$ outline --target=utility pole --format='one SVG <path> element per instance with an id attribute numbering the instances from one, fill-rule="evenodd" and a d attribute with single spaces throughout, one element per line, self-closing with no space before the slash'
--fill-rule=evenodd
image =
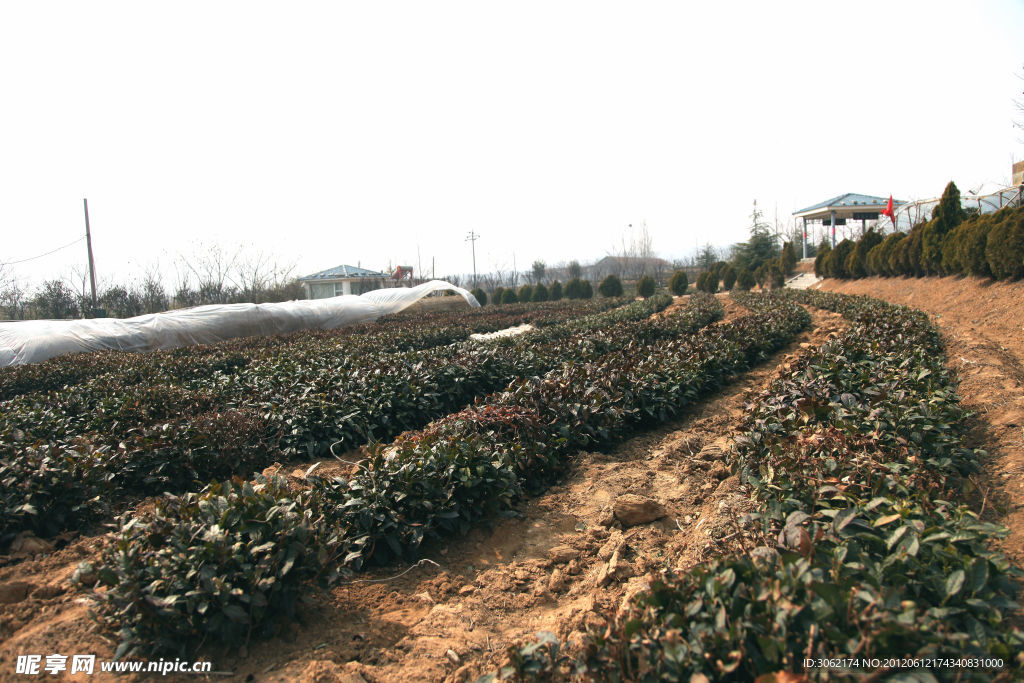
<path id="1" fill-rule="evenodd" d="M 91 240 L 91 234 L 87 198 L 83 198 L 85 220 L 87 235 L 87 242 L 88 258 L 90 274 L 92 302 L 92 307 L 94 311 L 93 315 L 95 315 L 95 310 L 98 308 L 94 262 Z"/>
<path id="2" fill-rule="evenodd" d="M 470 241 L 472 246 L 473 264 L 473 287 L 476 288 L 477 286 L 477 277 L 475 259 L 475 241 L 481 237 L 471 230 L 466 238 L 466 241 Z"/>

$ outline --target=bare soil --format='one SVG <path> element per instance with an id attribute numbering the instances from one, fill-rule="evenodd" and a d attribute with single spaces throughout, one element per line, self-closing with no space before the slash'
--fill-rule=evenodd
<path id="1" fill-rule="evenodd" d="M 725 463 L 732 438 L 753 392 L 761 390 L 802 348 L 815 347 L 847 326 L 838 315 L 814 310 L 812 329 L 761 366 L 741 375 L 674 423 L 639 435 L 606 452 L 580 453 L 568 477 L 543 495 L 520 503 L 514 517 L 497 520 L 449 543 L 426 549 L 421 564 L 371 572 L 317 595 L 278 639 L 252 643 L 245 652 L 205 651 L 196 656 L 214 662 L 215 679 L 273 681 L 465 681 L 494 670 L 504 662 L 506 649 L 547 629 L 569 644 L 604 624 L 600 613 L 642 589 L 664 566 L 679 569 L 738 548 L 735 533 L 751 503 Z M 978 413 L 973 438 L 989 452 L 975 497 L 985 516 L 1012 528 L 1003 548 L 1019 565 L 1024 564 L 1024 445 L 1022 437 L 1024 285 L 989 285 L 962 280 L 825 282 L 826 288 L 867 293 L 934 312 L 947 338 L 951 366 L 961 374 L 965 406 Z M 100 536 L 75 539 L 68 546 L 0 569 L 0 680 L 12 679 L 16 654 L 91 653 L 110 658 L 115 643 L 95 630 L 88 618 L 88 601 L 65 584 L 79 561 L 94 554 Z M 658 519 L 626 527 L 613 514 L 614 503 L 632 494 L 660 505 Z M 725 296 L 728 319 L 744 311 Z M 951 293 L 965 287 L 977 289 L 955 302 Z M 288 465 L 283 469 L 296 474 L 307 465 Z M 332 470 L 345 471 L 345 465 L 323 463 Z"/>

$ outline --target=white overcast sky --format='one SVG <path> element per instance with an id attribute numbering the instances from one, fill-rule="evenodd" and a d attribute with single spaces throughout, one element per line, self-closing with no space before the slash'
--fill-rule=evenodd
<path id="1" fill-rule="evenodd" d="M 1024 1 L 959 2 L 484 2 L 61 2 L 0 0 L 0 263 L 28 258 L 72 242 L 84 233 L 82 198 L 89 198 L 96 266 L 102 282 L 129 280 L 157 262 L 171 279 L 177 255 L 215 244 L 268 252 L 303 275 L 343 263 L 383 269 L 389 265 L 436 262 L 437 276 L 472 270 L 467 231 L 477 231 L 477 270 L 530 266 L 531 261 L 596 260 L 615 247 L 627 225 L 646 222 L 660 256 L 689 256 L 698 242 L 724 246 L 746 238 L 752 202 L 786 223 L 793 211 L 848 191 L 909 199 L 937 196 L 951 178 L 964 191 L 983 183 L 1009 183 L 1011 160 L 1024 158 L 1023 131 L 1013 129 L 1014 99 L 1024 98 Z M 83 242 L 47 257 L 7 267 L 25 285 L 67 275 L 86 261 Z"/>

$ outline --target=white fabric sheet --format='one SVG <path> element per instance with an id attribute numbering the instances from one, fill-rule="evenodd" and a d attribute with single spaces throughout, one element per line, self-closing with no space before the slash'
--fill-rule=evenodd
<path id="1" fill-rule="evenodd" d="M 143 351 L 217 342 L 239 337 L 275 335 L 309 329 L 332 329 L 375 320 L 381 316 L 398 312 L 436 291 L 451 290 L 457 292 L 474 308 L 480 305 L 469 291 L 446 282 L 434 280 L 411 288 L 393 288 L 376 290 L 362 294 L 319 299 L 260 304 L 209 305 L 123 319 L 106 318 L 75 320 L 49 320 L 0 322 L 0 367 L 41 361 L 67 353 L 101 350 Z"/>

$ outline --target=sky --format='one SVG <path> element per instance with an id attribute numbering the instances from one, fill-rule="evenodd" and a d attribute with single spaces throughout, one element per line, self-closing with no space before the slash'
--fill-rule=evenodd
<path id="1" fill-rule="evenodd" d="M 218 249 L 265 255 L 301 276 L 344 263 L 377 269 L 404 264 L 438 275 L 472 272 L 470 232 L 474 230 L 477 271 L 528 269 L 533 260 L 591 262 L 617 250 L 630 227 L 645 223 L 659 256 L 684 259 L 706 242 L 721 247 L 747 239 L 754 200 L 769 221 L 789 225 L 791 212 L 849 191 L 909 200 L 936 196 L 951 179 L 962 189 L 1009 184 L 1011 163 L 1024 157 L 1014 100 L 1024 98 L 1024 1 L 938 2 L 555 2 L 188 2 L 5 2 L 0 2 L 0 206 L 0 274 L 28 287 L 85 272 L 85 242 L 36 258 L 84 236 L 83 198 L 88 198 L 96 267 L 101 284 L 130 281 L 155 268 L 173 282 L 185 261 Z"/>

